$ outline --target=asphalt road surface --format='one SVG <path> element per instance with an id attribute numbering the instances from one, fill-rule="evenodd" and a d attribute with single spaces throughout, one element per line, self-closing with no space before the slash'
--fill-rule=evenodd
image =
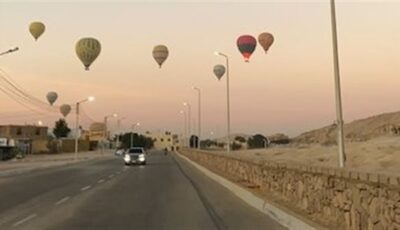
<path id="1" fill-rule="evenodd" d="M 56 168 L 45 169 L 19 175 L 0 178 L 0 230 L 17 229 L 42 230 L 46 229 L 63 230 L 87 229 L 100 230 L 136 229 L 159 230 L 219 230 L 232 229 L 255 230 L 261 229 L 276 230 L 285 229 L 272 219 L 246 204 L 232 193 L 203 174 L 185 161 L 170 153 L 166 156 L 160 152 L 151 152 L 148 157 L 146 166 L 125 166 L 121 158 L 95 160 Z"/>

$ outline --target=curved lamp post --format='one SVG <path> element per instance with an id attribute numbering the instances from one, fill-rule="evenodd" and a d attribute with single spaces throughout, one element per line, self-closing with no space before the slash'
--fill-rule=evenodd
<path id="1" fill-rule="evenodd" d="M 217 52 L 213 53 L 218 56 L 221 56 L 225 58 L 226 60 L 226 76 L 227 82 L 226 80 L 227 94 L 227 151 L 228 153 L 232 150 L 231 149 L 230 143 L 231 145 L 230 136 L 231 129 L 230 124 L 230 96 L 229 77 L 229 59 L 227 55 L 223 53 L 215 51 Z"/>

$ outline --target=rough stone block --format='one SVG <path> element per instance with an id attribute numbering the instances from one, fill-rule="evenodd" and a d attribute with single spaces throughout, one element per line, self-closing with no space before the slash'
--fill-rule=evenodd
<path id="1" fill-rule="evenodd" d="M 367 181 L 368 181 L 368 173 L 360 172 L 359 175 L 359 180 L 364 181 L 362 182 Z"/>
<path id="2" fill-rule="evenodd" d="M 400 184 L 400 178 L 395 176 L 391 176 L 389 179 L 389 183 L 390 185 L 399 186 Z"/>
<path id="3" fill-rule="evenodd" d="M 379 179 L 378 174 L 371 173 L 370 175 L 369 173 L 369 178 L 368 179 L 370 182 L 377 183 L 379 182 Z"/>
<path id="4" fill-rule="evenodd" d="M 359 177 L 358 172 L 352 172 L 349 174 L 351 174 L 350 178 L 351 176 L 351 179 L 357 180 Z"/>
<path id="5" fill-rule="evenodd" d="M 389 176 L 385 175 L 381 175 L 383 174 L 379 175 L 378 174 L 379 182 L 379 183 L 384 184 L 389 184 Z"/>

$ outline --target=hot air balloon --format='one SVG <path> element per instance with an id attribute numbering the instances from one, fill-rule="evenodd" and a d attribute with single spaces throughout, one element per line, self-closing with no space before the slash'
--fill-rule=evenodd
<path id="1" fill-rule="evenodd" d="M 256 39 L 253 36 L 249 35 L 241 35 L 237 40 L 237 45 L 239 50 L 242 54 L 244 58 L 245 62 L 249 62 L 249 59 L 256 47 L 257 43 Z"/>
<path id="2" fill-rule="evenodd" d="M 67 104 L 64 104 L 60 106 L 60 110 L 61 114 L 65 117 L 68 115 L 71 110 L 71 106 Z"/>
<path id="3" fill-rule="evenodd" d="M 35 39 L 36 40 L 44 33 L 45 29 L 45 25 L 41 22 L 32 22 L 29 27 L 29 30 L 32 35 Z"/>
<path id="4" fill-rule="evenodd" d="M 101 45 L 99 41 L 97 39 L 93 38 L 82 38 L 76 43 L 75 50 L 78 57 L 81 61 L 85 67 L 85 70 L 89 70 L 89 68 L 93 61 L 95 61 L 101 51 Z"/>
<path id="5" fill-rule="evenodd" d="M 265 52 L 266 54 L 269 48 L 273 43 L 274 42 L 274 38 L 272 34 L 265 32 L 263 33 L 261 33 L 258 37 L 258 41 L 261 46 L 262 46 Z"/>
<path id="6" fill-rule="evenodd" d="M 166 46 L 162 45 L 158 45 L 154 47 L 153 50 L 152 55 L 153 53 L 153 58 L 155 59 L 159 66 L 160 69 L 163 63 L 167 58 L 169 54 L 168 48 Z"/>
<path id="7" fill-rule="evenodd" d="M 221 79 L 225 72 L 225 66 L 223 65 L 215 65 L 213 71 L 214 73 L 218 79 L 219 80 Z"/>
<path id="8" fill-rule="evenodd" d="M 58 96 L 59 95 L 55 92 L 51 91 L 52 92 L 48 92 L 46 96 L 47 99 L 50 104 L 50 105 L 54 105 L 52 104 L 57 100 Z"/>

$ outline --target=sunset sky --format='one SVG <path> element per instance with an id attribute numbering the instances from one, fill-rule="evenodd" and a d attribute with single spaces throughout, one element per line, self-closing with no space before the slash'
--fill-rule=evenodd
<path id="1" fill-rule="evenodd" d="M 230 65 L 232 133 L 267 134 L 282 132 L 292 136 L 308 130 L 330 124 L 336 119 L 335 108 L 330 15 L 329 0 L 319 1 L 260 1 L 251 3 L 246 1 L 216 1 L 181 3 L 174 1 L 127 1 L 119 2 L 75 1 L 46 3 L 42 1 L 0 1 L 0 52 L 17 45 L 20 51 L 0 57 L 0 68 L 7 72 L 16 82 L 34 96 L 45 100 L 46 93 L 51 90 L 58 92 L 59 98 L 56 104 L 73 103 L 91 95 L 96 96 L 96 102 L 83 104 L 86 115 L 81 118 L 86 128 L 92 120 L 102 121 L 105 115 L 115 112 L 126 118 L 122 123 L 126 129 L 130 124 L 140 121 L 142 130 L 166 130 L 181 131 L 183 120 L 179 111 L 183 109 L 182 103 L 186 101 L 192 104 L 192 118 L 197 120 L 197 94 L 191 87 L 196 86 L 202 89 L 203 135 L 208 135 L 213 130 L 218 137 L 224 135 L 226 128 L 226 91 L 225 76 L 219 82 L 212 71 L 214 65 L 224 63 L 224 59 L 213 54 L 217 50 L 230 56 Z M 355 1 L 337 1 L 338 34 L 344 118 L 346 122 L 376 114 L 400 110 L 400 1 Z M 16 103 L 0 91 L 0 124 L 14 124 L 33 123 L 41 120 L 51 127 L 60 114 L 35 114 Z M 236 46 L 236 38 L 244 33 L 257 37 L 261 32 L 271 32 L 276 40 L 266 55 L 258 45 L 249 62 L 245 64 Z M 85 71 L 75 53 L 75 44 L 81 37 L 96 37 L 101 42 L 102 52 L 89 71 Z M 169 47 L 170 55 L 160 70 L 151 55 L 153 46 L 163 44 Z M 46 30 L 36 43 L 29 32 L 28 27 L 32 21 L 41 21 L 46 24 Z M 74 117 L 72 112 L 66 119 L 74 127 Z M 110 121 L 110 126 L 115 128 L 116 119 Z"/>

